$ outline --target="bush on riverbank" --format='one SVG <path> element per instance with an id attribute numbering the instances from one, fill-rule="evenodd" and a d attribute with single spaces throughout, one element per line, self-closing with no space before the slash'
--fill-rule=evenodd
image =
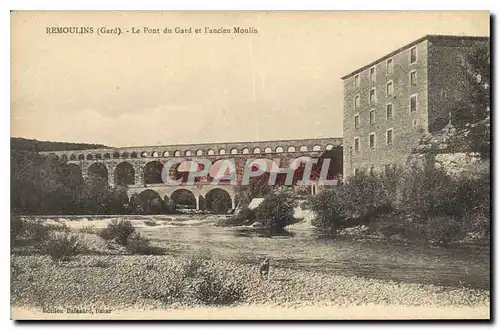
<path id="1" fill-rule="evenodd" d="M 69 261 L 75 256 L 83 252 L 84 251 L 84 247 L 77 236 L 69 234 L 68 232 L 52 232 L 48 240 L 45 245 L 45 252 L 55 261 Z"/>
<path id="2" fill-rule="evenodd" d="M 285 227 L 295 222 L 294 213 L 294 206 L 288 194 L 284 193 L 272 193 L 267 196 L 255 210 L 256 218 L 259 221 L 263 223 L 264 227 L 272 231 L 280 231 Z"/>
<path id="3" fill-rule="evenodd" d="M 345 218 L 341 213 L 341 205 L 339 204 L 340 200 L 336 191 L 329 189 L 320 191 L 316 196 L 309 199 L 307 204 L 314 213 L 315 211 L 315 218 L 312 219 L 311 224 L 316 227 L 321 228 L 326 231 L 332 232 L 340 227 Z"/>
<path id="4" fill-rule="evenodd" d="M 110 241 L 114 241 L 119 244 L 123 246 L 127 245 L 128 238 L 136 231 L 132 224 L 129 220 L 121 220 L 113 219 L 108 225 L 107 227 L 103 229 L 99 232 L 99 236 L 105 240 Z"/>
<path id="5" fill-rule="evenodd" d="M 36 219 L 29 219 L 12 216 L 11 219 L 11 247 L 18 247 L 25 246 L 40 247 L 45 242 L 51 230 L 51 227 L 44 225 L 40 220 Z"/>
<path id="6" fill-rule="evenodd" d="M 156 246 L 152 246 L 150 240 L 139 233 L 135 232 L 132 236 L 128 238 L 125 246 L 128 251 L 133 254 L 144 255 L 164 255 L 167 249 L 160 247 Z"/>
<path id="7" fill-rule="evenodd" d="M 146 255 L 164 255 L 166 251 L 163 247 L 152 246 L 150 240 L 139 233 L 129 220 L 119 220 L 115 219 L 110 222 L 107 227 L 98 232 L 100 237 L 107 241 L 112 241 L 123 246 L 125 246 L 126 250 L 133 254 Z"/>
<path id="8" fill-rule="evenodd" d="M 11 244 L 13 253 L 30 254 L 38 254 L 40 253 L 49 255 L 54 261 L 68 261 L 73 257 L 83 252 L 85 249 L 78 236 L 71 235 L 69 227 L 65 225 L 57 225 L 45 224 L 41 221 L 37 219 L 31 219 L 11 217 Z"/>
<path id="9" fill-rule="evenodd" d="M 223 219 L 220 223 L 221 225 L 236 226 L 247 225 L 251 225 L 256 220 L 256 216 L 255 211 L 247 207 L 244 207 L 235 214 L 229 218 L 225 219 Z"/>
<path id="10" fill-rule="evenodd" d="M 322 192 L 311 199 L 310 204 L 317 217 L 311 222 L 317 227 L 327 230 L 364 224 L 369 225 L 372 231 L 387 237 L 396 236 L 413 240 L 424 240 L 437 243 L 448 243 L 461 240 L 472 232 L 481 232 L 476 236 L 487 238 L 489 234 L 490 202 L 490 182 L 489 173 L 483 173 L 476 177 L 451 177 L 442 170 L 428 167 L 426 168 L 409 168 L 405 171 L 392 176 L 370 175 L 363 175 L 350 179 L 343 185 Z"/>

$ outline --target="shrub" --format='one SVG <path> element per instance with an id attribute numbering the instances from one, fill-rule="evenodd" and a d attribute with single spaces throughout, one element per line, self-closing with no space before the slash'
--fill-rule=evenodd
<path id="1" fill-rule="evenodd" d="M 255 211 L 247 207 L 245 207 L 241 209 L 237 216 L 238 217 L 242 219 L 246 223 L 252 223 L 255 221 L 256 217 Z"/>
<path id="2" fill-rule="evenodd" d="M 248 208 L 249 207 L 243 207 L 238 213 L 234 215 L 226 221 L 227 224 L 232 225 L 239 225 L 250 224 L 254 222 L 256 218 L 256 216 L 255 211 Z"/>
<path id="3" fill-rule="evenodd" d="M 68 233 L 55 232 L 51 234 L 51 235 L 45 246 L 45 250 L 50 256 L 53 260 L 58 261 L 67 261 L 76 255 L 83 251 L 83 247 L 80 242 L 77 236 L 72 235 Z"/>
<path id="4" fill-rule="evenodd" d="M 341 223 L 344 219 L 341 215 L 340 210 L 340 204 L 342 201 L 336 195 L 335 190 L 331 189 L 327 189 L 322 191 L 318 194 L 311 198 L 308 204 L 313 212 L 315 213 L 315 217 L 311 222 L 313 226 L 323 229 L 327 230 L 332 231 L 339 227 Z"/>
<path id="5" fill-rule="evenodd" d="M 240 282 L 230 277 L 225 273 L 219 272 L 208 267 L 198 270 L 196 277 L 192 281 L 189 286 L 189 293 L 195 300 L 208 305 L 227 305 L 241 300 L 243 293 L 243 287 Z"/>
<path id="6" fill-rule="evenodd" d="M 129 237 L 135 232 L 135 229 L 130 221 L 126 220 L 119 220 L 113 219 L 109 225 L 98 233 L 100 237 L 106 240 L 113 240 L 119 244 L 125 246 Z"/>
<path id="7" fill-rule="evenodd" d="M 462 213 L 462 206 L 456 205 L 454 196 L 458 187 L 455 181 L 441 169 L 437 169 L 431 166 L 425 166 L 424 168 L 414 167 L 408 169 L 401 177 L 398 187 L 398 195 L 397 208 L 405 214 L 414 218 L 426 218 L 430 216 L 453 216 Z"/>
<path id="8" fill-rule="evenodd" d="M 283 193 L 281 194 L 275 194 L 273 193 L 268 195 L 256 209 L 256 218 L 260 221 L 262 221 L 265 226 L 272 231 L 283 229 L 286 226 L 294 222 L 295 220 L 293 216 L 294 213 L 293 204 L 289 199 L 288 195 Z"/>
<path id="9" fill-rule="evenodd" d="M 368 223 L 374 220 L 376 217 L 390 212 L 392 204 L 396 194 L 396 176 L 368 175 L 359 174 L 358 176 L 349 178 L 343 185 L 336 188 L 335 198 L 338 199 L 338 209 L 343 217 L 348 218 L 356 218 Z"/>
<path id="10" fill-rule="evenodd" d="M 52 230 L 53 232 L 53 226 L 44 225 L 41 220 L 35 219 L 30 219 L 14 217 L 11 217 L 11 242 L 12 246 L 24 246 L 26 245 L 36 247 L 42 247 L 49 235 Z"/>
<path id="11" fill-rule="evenodd" d="M 437 243 L 442 243 L 447 244 L 458 240 L 464 236 L 461 226 L 459 222 L 456 218 L 448 216 L 440 217 L 433 216 L 429 218 L 426 223 L 426 227 L 425 230 L 427 238 L 430 242 Z"/>
<path id="12" fill-rule="evenodd" d="M 166 250 L 164 248 L 155 246 L 151 246 L 150 240 L 140 234 L 141 233 L 136 232 L 132 236 L 128 238 L 125 246 L 128 251 L 133 254 L 146 255 L 164 255 Z"/>

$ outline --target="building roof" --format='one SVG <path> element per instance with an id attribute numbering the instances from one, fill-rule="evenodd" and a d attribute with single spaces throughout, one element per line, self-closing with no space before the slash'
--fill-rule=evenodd
<path id="1" fill-rule="evenodd" d="M 386 55 L 358 69 L 342 77 L 341 79 L 344 80 L 382 61 L 389 58 L 402 51 L 409 48 L 414 46 L 426 40 L 432 39 L 433 41 L 438 40 L 438 41 L 475 40 L 481 41 L 488 40 L 490 37 L 465 36 L 441 35 L 426 35 L 410 43 L 405 45 Z"/>

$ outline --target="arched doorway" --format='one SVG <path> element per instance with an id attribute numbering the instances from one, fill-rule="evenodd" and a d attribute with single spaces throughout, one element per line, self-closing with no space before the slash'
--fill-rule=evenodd
<path id="1" fill-rule="evenodd" d="M 162 163 L 158 161 L 151 161 L 146 164 L 144 168 L 144 183 L 148 184 L 152 184 L 163 183 L 162 177 L 163 163 Z"/>
<path id="2" fill-rule="evenodd" d="M 218 188 L 214 188 L 207 193 L 205 197 L 205 201 L 206 209 L 213 212 L 218 213 L 226 213 L 231 210 L 233 205 L 231 197 L 227 191 L 223 189 Z"/>
<path id="3" fill-rule="evenodd" d="M 93 163 L 88 169 L 88 175 L 91 176 L 100 177 L 107 185 L 108 181 L 108 172 L 106 166 L 102 163 Z"/>
<path id="4" fill-rule="evenodd" d="M 115 182 L 115 184 L 120 186 L 127 185 L 133 185 L 135 182 L 135 171 L 133 167 L 130 163 L 126 162 L 122 162 L 116 166 L 114 174 Z"/>
<path id="5" fill-rule="evenodd" d="M 179 189 L 175 191 L 174 191 L 171 196 L 170 198 L 175 204 L 176 209 L 196 209 L 196 199 L 194 195 L 190 190 L 184 189 Z"/>

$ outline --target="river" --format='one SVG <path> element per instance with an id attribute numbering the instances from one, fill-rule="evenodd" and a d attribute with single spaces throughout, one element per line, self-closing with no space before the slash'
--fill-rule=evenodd
<path id="1" fill-rule="evenodd" d="M 361 276 L 378 279 L 459 287 L 463 286 L 472 288 L 489 289 L 490 283 L 490 246 L 483 244 L 463 244 L 455 246 L 436 247 L 415 243 L 404 243 L 371 238 L 349 237 L 326 237 L 309 228 L 305 229 L 291 229 L 289 236 L 263 237 L 259 235 L 244 233 L 233 227 L 217 227 L 205 225 L 184 223 L 184 225 L 144 227 L 140 230 L 152 239 L 160 242 L 174 251 L 173 253 L 183 254 L 194 249 L 211 252 L 214 258 L 225 258 L 241 262 L 257 264 L 263 257 L 270 257 L 272 265 L 276 267 L 306 269 L 349 276 Z"/>

